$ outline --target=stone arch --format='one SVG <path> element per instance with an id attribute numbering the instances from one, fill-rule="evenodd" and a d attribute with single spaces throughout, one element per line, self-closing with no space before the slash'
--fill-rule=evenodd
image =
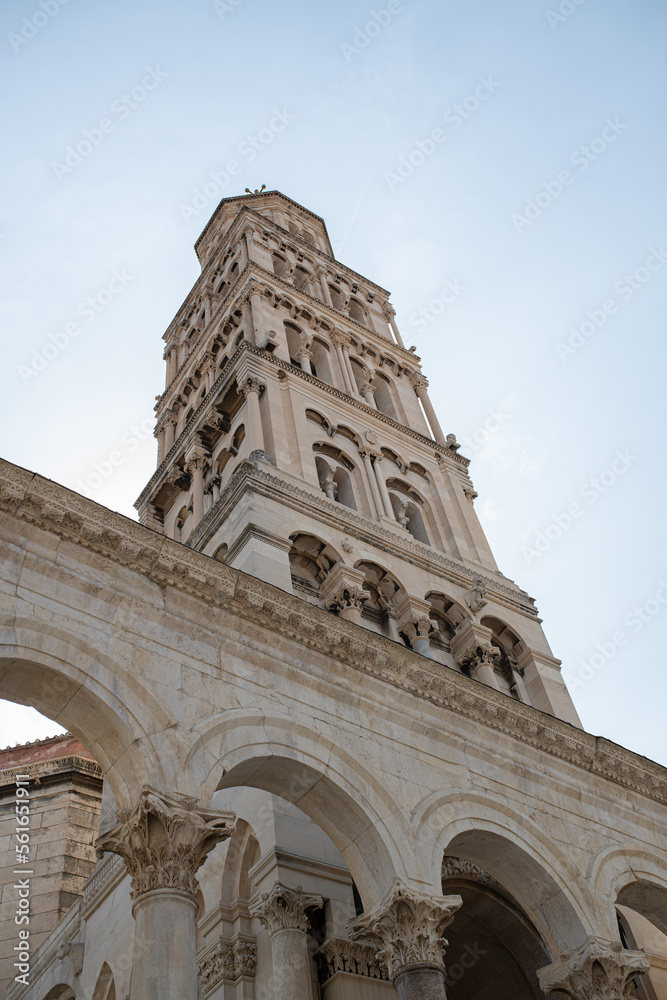
<path id="1" fill-rule="evenodd" d="M 76 996 L 74 990 L 68 984 L 60 983 L 51 988 L 44 996 L 43 1000 L 76 1000 Z"/>
<path id="2" fill-rule="evenodd" d="M 608 935 L 613 939 L 616 926 L 615 906 L 620 905 L 632 909 L 648 920 L 663 934 L 667 934 L 667 859 L 630 845 L 624 845 L 605 848 L 597 853 L 589 870 L 589 877 L 596 899 L 605 902 L 598 913 Z"/>
<path id="3" fill-rule="evenodd" d="M 486 871 L 507 891 L 533 924 L 553 959 L 580 946 L 587 937 L 599 934 L 593 896 L 583 875 L 544 830 L 499 798 L 466 793 L 460 790 L 453 793 L 434 794 L 424 799 L 411 815 L 412 822 L 424 837 L 431 835 L 433 882 L 439 882 L 443 856 L 452 856 L 476 865 Z"/>
<path id="4" fill-rule="evenodd" d="M 395 390 L 392 381 L 383 373 L 376 369 L 374 373 L 374 379 L 373 392 L 378 410 L 395 420 L 399 420 L 399 416 L 394 394 Z"/>
<path id="5" fill-rule="evenodd" d="M 450 641 L 462 623 L 470 619 L 470 612 L 459 602 L 450 596 L 438 591 L 429 591 L 424 598 L 431 606 L 432 610 L 430 617 L 438 623 L 440 633 L 446 641 Z"/>
<path id="6" fill-rule="evenodd" d="M 429 506 L 425 499 L 412 485 L 392 476 L 386 480 L 386 484 L 395 517 L 400 524 L 418 541 L 430 546 L 434 544 L 436 537 L 434 533 L 435 529 L 429 514 Z"/>
<path id="7" fill-rule="evenodd" d="M 222 875 L 221 886 L 221 898 L 228 903 L 241 897 L 249 900 L 251 893 L 251 885 L 249 872 L 253 865 L 259 860 L 260 854 L 259 842 L 252 827 L 246 820 L 237 819 L 235 830 L 228 843 Z"/>
<path id="8" fill-rule="evenodd" d="M 91 1000 L 116 1000 L 116 993 L 114 976 L 108 964 L 105 961 L 99 974 L 92 996 Z"/>
<path id="9" fill-rule="evenodd" d="M 196 770 L 206 763 L 209 772 L 202 784 L 202 801 L 209 801 L 216 791 L 237 786 L 262 788 L 293 803 L 324 831 L 342 855 L 367 909 L 378 902 L 397 878 L 405 878 L 404 864 L 405 846 L 410 839 L 410 831 L 385 784 L 348 753 L 314 730 L 291 719 L 239 710 L 211 720 L 199 727 L 201 742 L 187 763 Z"/>
<path id="10" fill-rule="evenodd" d="M 338 552 L 328 543 L 318 536 L 305 532 L 295 532 L 290 535 L 291 546 L 289 554 L 290 571 L 294 588 L 313 603 L 320 604 L 319 587 L 335 564 L 342 561 Z"/>
<path id="11" fill-rule="evenodd" d="M 159 754 L 152 746 L 147 734 L 168 729 L 174 721 L 134 675 L 130 681 L 121 666 L 87 643 L 57 627 L 16 618 L 9 627 L 0 628 L 0 698 L 30 706 L 73 733 L 93 755 L 105 774 L 119 808 L 134 806 L 137 789 L 149 780 L 153 785 L 161 779 L 175 787 L 177 774 L 165 771 L 169 766 L 165 754 Z"/>

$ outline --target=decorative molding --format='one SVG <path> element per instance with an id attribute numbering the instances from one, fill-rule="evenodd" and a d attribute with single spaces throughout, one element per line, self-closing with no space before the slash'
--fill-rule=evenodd
<path id="1" fill-rule="evenodd" d="M 0 771 L 0 787 L 10 784 L 14 784 L 17 771 L 27 776 L 37 784 L 49 779 L 53 780 L 64 777 L 68 774 L 76 774 L 102 782 L 104 773 L 95 761 L 79 756 L 73 755 L 65 757 L 25 764 L 19 764 Z"/>
<path id="2" fill-rule="evenodd" d="M 620 942 L 611 942 L 591 938 L 576 951 L 564 956 L 537 973 L 541 989 L 546 994 L 554 994 L 574 1000 L 628 1000 L 635 995 L 633 978 L 649 971 L 650 965 L 643 951 L 632 951 L 624 949 Z"/>
<path id="3" fill-rule="evenodd" d="M 470 880 L 484 884 L 491 880 L 491 875 L 483 869 L 472 862 L 461 859 L 452 856 L 448 856 L 443 859 L 441 874 L 442 879 L 459 878 Z"/>
<path id="4" fill-rule="evenodd" d="M 0 460 L 0 509 L 6 513 L 144 576 L 161 586 L 179 590 L 238 617 L 241 632 L 247 630 L 247 622 L 318 652 L 323 656 L 430 703 L 440 711 L 449 711 L 596 775 L 607 778 L 611 783 L 667 805 L 667 769 L 601 737 L 596 737 L 432 661 L 399 644 L 334 616 L 292 595 L 193 550 L 34 473 Z M 332 683 L 342 683 L 335 669 L 331 676 Z M 259 479 L 267 474 L 248 466 Z M 466 568 L 450 561 L 461 574 Z"/>
<path id="5" fill-rule="evenodd" d="M 372 910 L 360 916 L 349 925 L 352 938 L 365 938 L 378 947 L 377 960 L 386 964 L 392 981 L 406 966 L 417 965 L 437 966 L 444 969 L 444 948 L 448 944 L 443 935 L 445 930 L 462 904 L 462 899 L 459 895 L 439 896 L 426 896 L 397 880 L 382 901 Z"/>
<path id="6" fill-rule="evenodd" d="M 378 950 L 374 947 L 345 939 L 330 939 L 325 942 L 314 955 L 317 964 L 319 984 L 322 986 L 337 973 L 351 974 L 378 980 L 388 981 L 389 976 L 386 964 L 378 959 Z"/>
<path id="7" fill-rule="evenodd" d="M 199 808 L 197 799 L 189 796 L 164 794 L 149 786 L 144 786 L 137 806 L 132 810 L 120 814 L 120 820 L 116 827 L 99 837 L 96 843 L 97 856 L 106 851 L 118 854 L 123 858 L 132 878 L 131 897 L 135 899 L 152 890 L 163 888 L 176 889 L 195 895 L 197 888 L 196 872 L 215 845 L 233 834 L 235 817 L 233 813 Z"/>
<path id="8" fill-rule="evenodd" d="M 220 939 L 197 961 L 197 972 L 203 995 L 207 995 L 222 982 L 233 983 L 244 977 L 255 978 L 257 962 L 257 946 L 254 938 L 237 937 L 230 941 Z"/>
<path id="9" fill-rule="evenodd" d="M 271 936 L 284 930 L 299 930 L 306 933 L 309 926 L 309 921 L 306 910 L 310 908 L 320 908 L 323 904 L 322 896 L 307 893 L 299 886 L 295 889 L 286 886 L 277 881 L 270 892 L 261 894 L 250 906 L 251 915 L 257 917 L 266 928 Z"/>

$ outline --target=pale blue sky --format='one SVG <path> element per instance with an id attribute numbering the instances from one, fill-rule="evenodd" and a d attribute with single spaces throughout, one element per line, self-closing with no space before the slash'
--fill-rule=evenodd
<path id="1" fill-rule="evenodd" d="M 339 259 L 391 290 L 404 338 L 418 347 L 442 424 L 466 443 L 481 517 L 502 571 L 535 596 L 553 649 L 572 682 L 574 699 L 587 728 L 666 763 L 664 639 L 667 611 L 667 562 L 664 543 L 665 315 L 667 311 L 667 215 L 664 196 L 667 8 L 657 0 L 560 0 L 560 4 L 530 0 L 443 2 L 314 3 L 260 0 L 97 3 L 15 0 L 0 11 L 5 146 L 0 236 L 4 411 L 0 455 L 79 490 L 114 450 L 123 461 L 92 493 L 99 501 L 133 516 L 133 501 L 154 467 L 151 407 L 164 382 L 161 335 L 199 270 L 192 246 L 220 197 L 267 183 L 325 217 Z M 0 707 L 1 745 L 55 731 L 12 706 Z M 96 143 L 78 164 L 66 150 L 85 140 L 85 129 Z M 211 181 L 232 159 L 242 167 L 226 186 Z M 208 182 L 209 198 L 197 213 L 183 210 Z M 283 118 L 282 132 L 266 132 L 277 110 Z M 68 323 L 78 332 L 65 344 Z"/>

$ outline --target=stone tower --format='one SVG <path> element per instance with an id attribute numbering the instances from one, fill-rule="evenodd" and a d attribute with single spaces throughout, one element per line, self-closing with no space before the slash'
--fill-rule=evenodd
<path id="1" fill-rule="evenodd" d="M 579 726 L 579 720 L 540 625 L 533 600 L 499 571 L 474 509 L 475 492 L 455 435 L 442 433 L 414 347 L 404 346 L 387 290 L 335 260 L 324 220 L 280 193 L 272 191 L 222 200 L 196 244 L 202 273 L 165 333 L 166 388 L 157 403 L 158 468 L 136 503 L 142 523 L 178 541 L 460 671 L 521 701 Z"/>

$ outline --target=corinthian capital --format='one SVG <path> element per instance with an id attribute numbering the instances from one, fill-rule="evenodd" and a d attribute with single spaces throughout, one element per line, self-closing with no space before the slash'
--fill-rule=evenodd
<path id="1" fill-rule="evenodd" d="M 589 939 L 580 949 L 561 958 L 552 964 L 538 971 L 540 986 L 544 992 L 577 1000 L 626 1000 L 635 995 L 633 978 L 649 971 L 649 963 L 643 952 L 627 950 L 618 943 Z"/>
<path id="2" fill-rule="evenodd" d="M 459 895 L 441 896 L 427 896 L 413 890 L 397 880 L 391 890 L 375 908 L 351 923 L 349 930 L 352 938 L 364 938 L 378 947 L 377 960 L 386 964 L 393 980 L 404 967 L 416 965 L 444 967 L 444 948 L 447 943 L 443 936 L 445 930 L 462 904 L 462 899 Z"/>
<path id="3" fill-rule="evenodd" d="M 269 893 L 263 893 L 260 898 L 251 905 L 250 910 L 251 914 L 258 917 L 261 922 L 267 929 L 270 935 L 282 930 L 299 930 L 304 932 L 308 930 L 308 918 L 306 912 L 307 908 L 320 908 L 323 904 L 322 896 L 305 893 L 301 887 L 293 889 L 277 882 Z"/>
<path id="4" fill-rule="evenodd" d="M 265 386 L 260 380 L 253 376 L 249 376 L 246 378 L 237 382 L 237 388 L 239 393 L 247 397 L 249 393 L 256 392 L 259 397 L 265 388 Z"/>
<path id="5" fill-rule="evenodd" d="M 143 787 L 138 805 L 132 810 L 121 813 L 119 823 L 111 830 L 97 839 L 96 848 L 98 856 L 107 851 L 117 853 L 124 859 L 132 879 L 132 898 L 136 899 L 141 895 L 154 889 L 165 888 L 178 889 L 195 895 L 197 887 L 196 872 L 217 843 L 231 836 L 234 830 L 235 813 L 198 808 L 198 800 L 190 796 L 164 794 L 148 786 Z"/>

